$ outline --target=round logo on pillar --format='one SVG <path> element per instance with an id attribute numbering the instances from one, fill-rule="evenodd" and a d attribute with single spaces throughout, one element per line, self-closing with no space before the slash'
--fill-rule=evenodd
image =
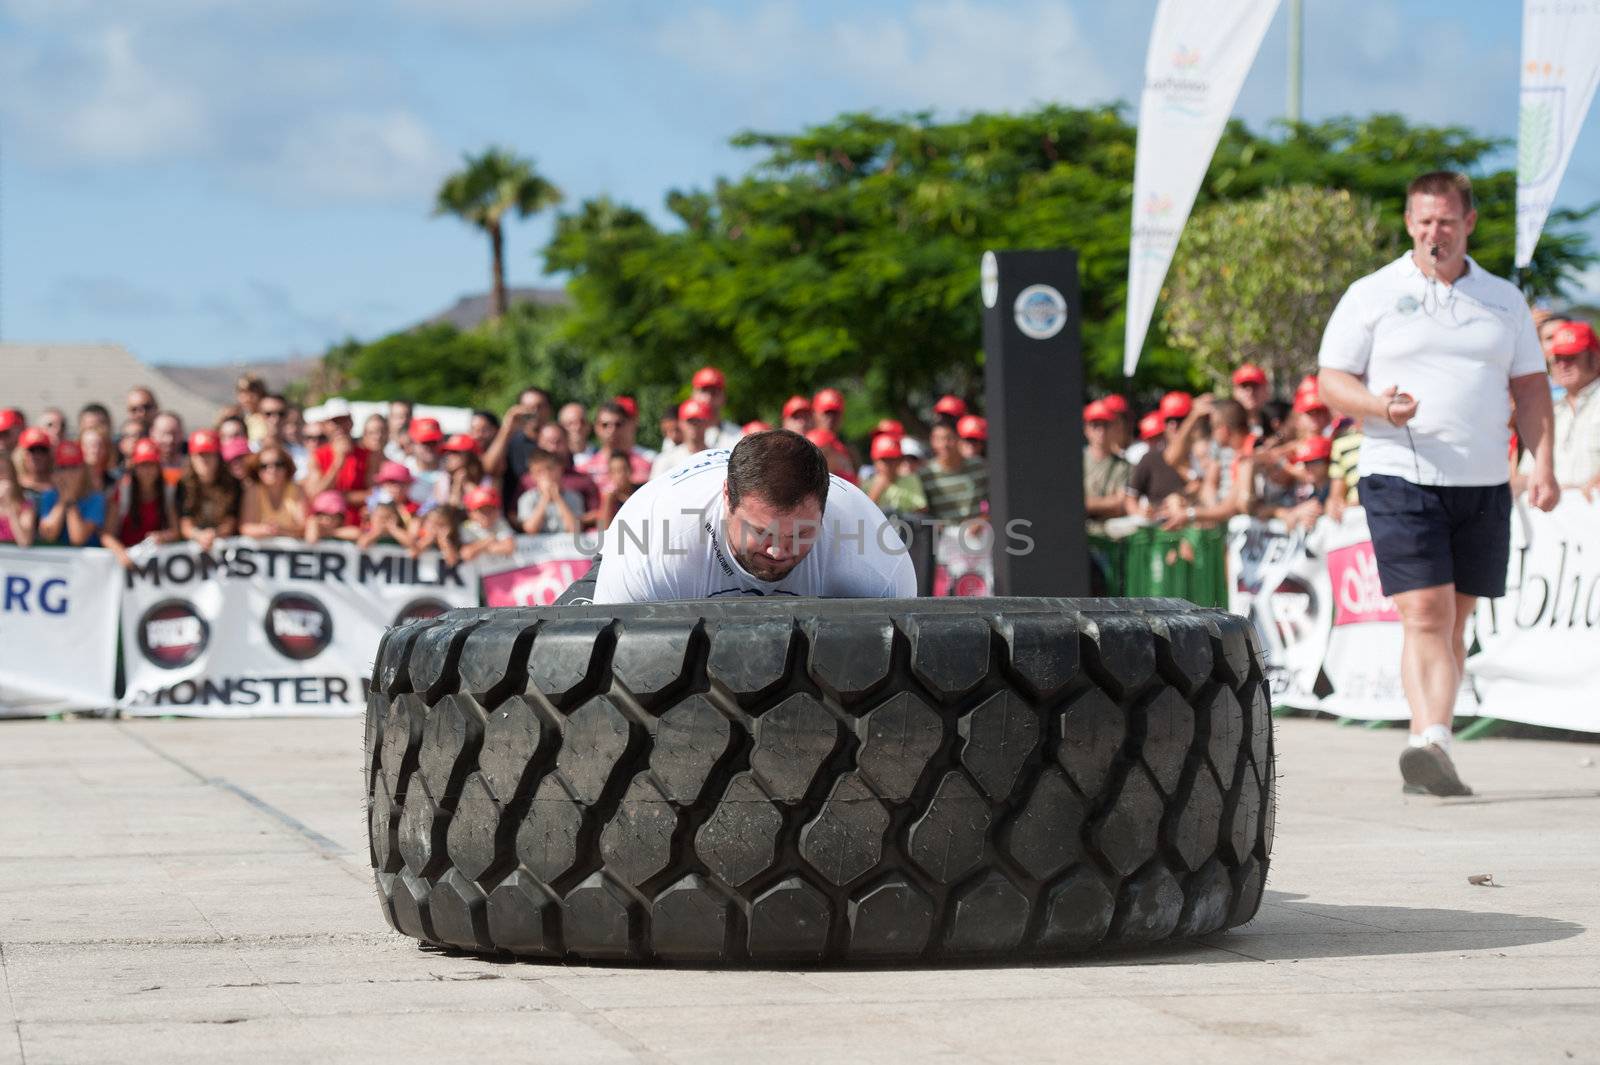
<path id="1" fill-rule="evenodd" d="M 1066 324 L 1068 311 L 1065 299 L 1055 287 L 1045 284 L 1036 284 L 1027 287 L 1018 295 L 1014 304 L 1014 319 L 1019 331 L 1031 339 L 1042 340 L 1051 338 L 1059 334 Z"/>
<path id="2" fill-rule="evenodd" d="M 980 269 L 980 287 L 983 304 L 985 308 L 993 308 L 997 303 L 999 291 L 999 280 L 997 259 L 993 251 L 986 251 L 981 258 Z"/>

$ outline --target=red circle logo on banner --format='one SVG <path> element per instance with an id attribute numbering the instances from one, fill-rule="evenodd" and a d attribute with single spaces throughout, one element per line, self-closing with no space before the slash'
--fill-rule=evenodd
<path id="1" fill-rule="evenodd" d="M 137 638 L 140 651 L 149 662 L 162 669 L 177 669 L 189 665 L 203 654 L 209 642 L 209 625 L 187 601 L 173 599 L 160 602 L 149 608 L 140 619 L 137 626 Z"/>
<path id="2" fill-rule="evenodd" d="M 406 604 L 394 618 L 391 626 L 399 626 L 411 621 L 432 619 L 440 616 L 450 609 L 448 604 L 437 598 L 427 597 L 414 600 Z"/>
<path id="3" fill-rule="evenodd" d="M 264 621 L 267 639 L 274 649 L 289 659 L 303 661 L 316 657 L 330 645 L 333 635 L 333 621 L 329 612 L 319 600 L 305 593 L 289 592 L 276 595 L 269 604 Z"/>

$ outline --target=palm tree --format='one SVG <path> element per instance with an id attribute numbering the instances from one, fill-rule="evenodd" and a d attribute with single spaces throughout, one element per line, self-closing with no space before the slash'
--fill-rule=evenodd
<path id="1" fill-rule="evenodd" d="M 527 217 L 562 201 L 562 191 L 536 171 L 532 160 L 521 158 L 506 150 L 491 146 L 478 156 L 465 155 L 463 168 L 445 179 L 437 192 L 434 215 L 451 214 L 483 230 L 489 236 L 492 256 L 492 317 L 497 320 L 507 312 L 507 298 L 505 282 L 503 220 L 513 209 L 520 217 Z"/>

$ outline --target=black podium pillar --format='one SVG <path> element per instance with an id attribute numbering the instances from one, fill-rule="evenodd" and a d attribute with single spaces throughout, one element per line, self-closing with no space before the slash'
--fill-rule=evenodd
<path id="1" fill-rule="evenodd" d="M 1083 435 L 1080 410 L 1084 391 L 1080 325 L 1081 304 L 1076 252 L 1065 250 L 989 252 L 982 259 L 986 402 L 989 438 L 990 502 L 994 531 L 995 595 L 1087 596 L 1089 587 L 1082 472 Z"/>

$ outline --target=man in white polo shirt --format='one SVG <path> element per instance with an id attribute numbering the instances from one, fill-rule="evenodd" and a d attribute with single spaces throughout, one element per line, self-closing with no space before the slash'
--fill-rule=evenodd
<path id="1" fill-rule="evenodd" d="M 1319 355 L 1320 396 L 1334 408 L 1364 420 L 1359 491 L 1367 516 L 1383 592 L 1394 599 L 1403 624 L 1402 683 L 1412 715 L 1410 742 L 1399 763 L 1406 790 L 1447 796 L 1472 793 L 1457 774 L 1449 753 L 1454 702 L 1464 673 L 1464 629 L 1479 596 L 1503 596 L 1509 552 L 1509 425 L 1514 397 L 1518 432 L 1534 457 L 1528 492 L 1532 505 L 1549 511 L 1560 497 L 1552 466 L 1552 405 L 1539 340 L 1523 296 L 1514 285 L 1485 271 L 1466 254 L 1476 219 L 1468 177 L 1443 171 L 1421 175 L 1407 188 L 1405 220 L 1414 248 L 1348 289 L 1328 322 Z"/>
<path id="2" fill-rule="evenodd" d="M 916 595 L 916 578 L 909 554 L 896 529 L 864 492 L 830 473 L 823 453 L 802 435 L 773 429 L 743 438 L 732 450 L 704 450 L 668 474 L 647 483 L 628 499 L 604 534 L 592 593 L 586 597 L 577 582 L 556 603 L 618 603 L 734 596 L 801 596 L 910 599 Z"/>

